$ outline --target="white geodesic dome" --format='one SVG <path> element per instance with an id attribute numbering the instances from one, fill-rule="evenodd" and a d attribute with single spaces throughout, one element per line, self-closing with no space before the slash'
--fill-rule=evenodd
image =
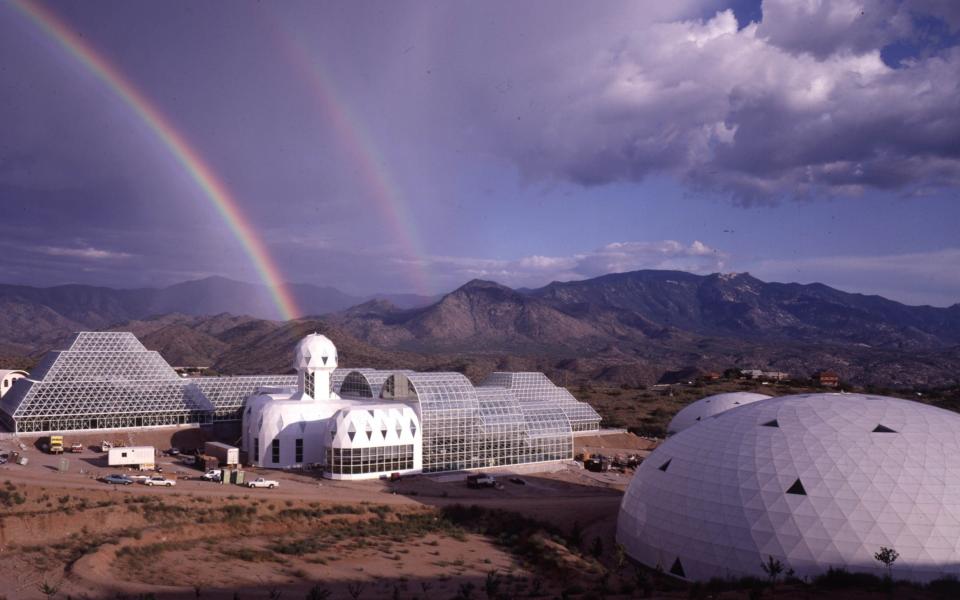
<path id="1" fill-rule="evenodd" d="M 832 567 L 884 574 L 873 555 L 885 546 L 901 554 L 893 567 L 894 577 L 922 581 L 960 573 L 960 419 L 960 415 L 913 401 L 855 394 L 812 394 L 774 398 L 733 409 L 670 437 L 641 464 L 622 501 L 616 538 L 633 560 L 689 580 L 764 575 L 760 564 L 771 555 L 800 576 L 817 576 Z"/>
<path id="2" fill-rule="evenodd" d="M 754 402 L 771 398 L 771 396 L 763 394 L 746 392 L 732 392 L 709 396 L 696 401 L 686 406 L 677 413 L 668 425 L 667 434 L 673 435 L 705 419 L 736 407 Z"/>
<path id="3" fill-rule="evenodd" d="M 304 337 L 297 345 L 295 351 L 294 368 L 299 371 L 310 369 L 325 369 L 331 371 L 337 367 L 337 349 L 331 340 L 324 335 L 313 333 Z"/>

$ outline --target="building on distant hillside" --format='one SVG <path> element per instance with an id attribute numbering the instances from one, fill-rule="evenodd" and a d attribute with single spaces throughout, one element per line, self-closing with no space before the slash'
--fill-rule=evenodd
<path id="1" fill-rule="evenodd" d="M 789 373 L 777 371 L 767 371 L 755 369 L 741 371 L 742 375 L 751 379 L 757 380 L 774 381 L 784 381 L 789 379 Z"/>
<path id="2" fill-rule="evenodd" d="M 833 372 L 828 370 L 826 371 L 820 371 L 814 374 L 813 377 L 814 381 L 819 385 L 825 387 L 839 387 L 839 376 Z"/>
<path id="3" fill-rule="evenodd" d="M 336 348 L 325 336 L 312 334 L 297 346 L 294 365 L 298 373 L 296 386 L 262 389 L 247 401 L 243 414 L 242 443 L 251 463 L 266 468 L 282 468 L 313 463 L 321 465 L 326 476 L 338 479 L 374 478 L 387 473 L 438 472 L 572 459 L 574 432 L 598 430 L 600 417 L 590 406 L 573 398 L 565 389 L 557 387 L 541 373 L 494 373 L 480 386 L 475 386 L 461 373 L 423 373 L 366 369 L 338 369 Z"/>
<path id="4" fill-rule="evenodd" d="M 0 370 L 0 398 L 6 395 L 11 389 L 14 383 L 14 382 L 27 376 L 26 371 L 14 370 Z"/>

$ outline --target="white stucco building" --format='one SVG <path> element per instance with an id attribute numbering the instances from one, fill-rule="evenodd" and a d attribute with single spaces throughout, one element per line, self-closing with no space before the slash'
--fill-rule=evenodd
<path id="1" fill-rule="evenodd" d="M 0 370 L 0 399 L 9 392 L 14 382 L 19 379 L 27 377 L 27 373 L 25 371 L 15 370 Z"/>
<path id="2" fill-rule="evenodd" d="M 294 366 L 298 372 L 296 388 L 264 388 L 246 402 L 243 419 L 243 446 L 250 462 L 259 466 L 279 468 L 307 464 L 322 464 L 326 475 L 336 479 L 363 479 L 386 473 L 417 473 L 422 467 L 421 426 L 413 407 L 397 402 L 386 403 L 364 399 L 344 399 L 332 390 L 332 379 L 338 363 L 335 345 L 323 335 L 310 334 L 296 348 Z"/>
<path id="3" fill-rule="evenodd" d="M 392 473 L 443 472 L 572 459 L 574 433 L 596 431 L 601 417 L 587 404 L 580 402 L 540 373 L 494 373 L 480 386 L 474 386 L 462 373 L 419 373 L 407 370 L 339 369 L 336 349 L 330 339 L 314 333 L 300 342 L 295 351 L 296 386 L 264 387 L 245 401 L 242 419 L 242 445 L 250 463 L 267 468 L 285 468 L 309 464 L 321 465 L 325 476 L 337 479 L 364 479 Z"/>

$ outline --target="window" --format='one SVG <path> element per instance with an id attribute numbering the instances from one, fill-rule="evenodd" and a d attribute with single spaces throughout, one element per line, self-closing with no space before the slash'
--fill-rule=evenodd
<path id="1" fill-rule="evenodd" d="M 413 445 L 400 445 L 369 448 L 327 448 L 327 469 L 332 474 L 360 474 L 401 471 L 413 469 Z"/>
<path id="2" fill-rule="evenodd" d="M 259 463 L 260 459 L 259 444 L 259 438 L 255 436 L 254 441 L 254 448 L 253 452 L 254 458 L 254 462 Z"/>
<path id="3" fill-rule="evenodd" d="M 786 492 L 787 494 L 802 495 L 807 495 L 804 487 L 798 478 L 790 487 Z"/>
<path id="4" fill-rule="evenodd" d="M 279 439 L 274 439 L 271 445 L 272 457 L 272 461 L 275 465 L 280 463 L 280 443 Z"/>
<path id="5" fill-rule="evenodd" d="M 666 472 L 668 469 L 672 459 L 669 459 L 659 467 L 657 468 L 660 470 Z"/>
<path id="6" fill-rule="evenodd" d="M 315 375 L 312 371 L 305 374 L 305 391 L 309 396 L 314 397 L 315 383 Z"/>
<path id="7" fill-rule="evenodd" d="M 896 431 L 888 427 L 881 424 L 879 424 L 871 431 L 877 433 L 896 433 Z"/>
<path id="8" fill-rule="evenodd" d="M 297 438 L 295 441 L 295 463 L 303 463 L 303 450 L 304 446 L 303 444 L 304 440 L 301 438 Z"/>

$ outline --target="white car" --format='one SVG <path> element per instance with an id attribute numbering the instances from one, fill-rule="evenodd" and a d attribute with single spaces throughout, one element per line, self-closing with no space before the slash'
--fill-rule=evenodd
<path id="1" fill-rule="evenodd" d="M 161 475 L 155 475 L 146 479 L 143 483 L 148 486 L 163 486 L 170 487 L 176 485 L 176 480 L 167 478 Z"/>
<path id="2" fill-rule="evenodd" d="M 272 480 L 267 480 L 261 477 L 254 480 L 248 482 L 247 485 L 250 488 L 265 488 L 272 489 L 278 486 L 279 482 Z"/>

